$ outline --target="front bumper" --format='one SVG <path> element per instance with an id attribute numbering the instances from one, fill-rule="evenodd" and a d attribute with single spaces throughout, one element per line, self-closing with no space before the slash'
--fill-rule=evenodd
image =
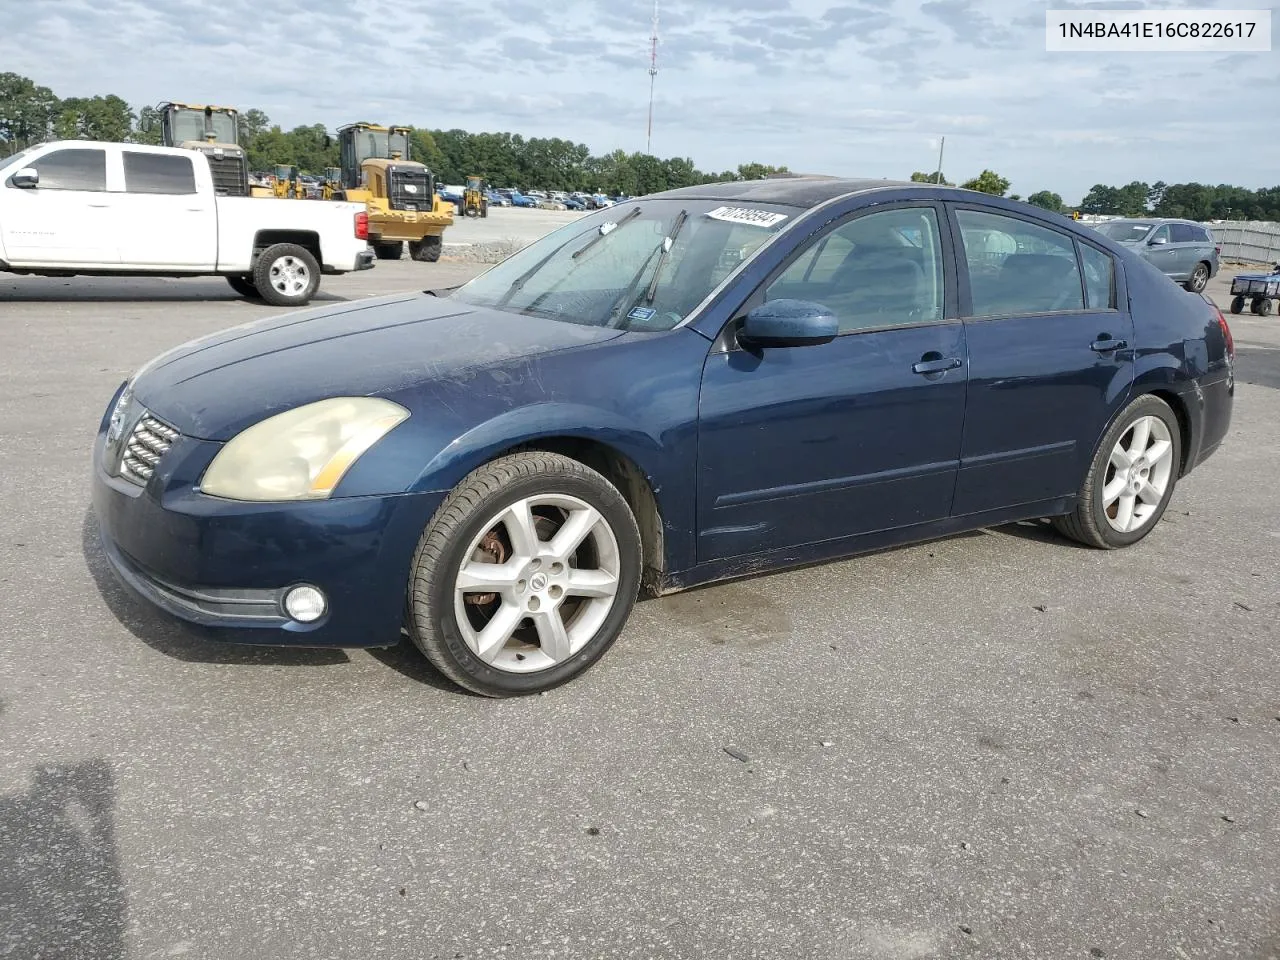
<path id="1" fill-rule="evenodd" d="M 441 493 L 340 498 L 296 503 L 248 503 L 228 501 L 197 493 L 195 483 L 221 444 L 178 438 L 144 487 L 116 475 L 111 463 L 114 446 L 107 442 L 108 417 L 104 419 L 95 442 L 93 457 L 93 502 L 106 558 L 119 578 L 143 598 L 171 615 L 206 627 L 225 628 L 234 642 L 317 647 L 377 647 L 398 643 L 412 556 L 423 528 L 445 495 Z M 322 589 L 329 604 L 320 620 L 303 625 L 285 615 L 281 600 L 290 587 L 306 583 Z"/>

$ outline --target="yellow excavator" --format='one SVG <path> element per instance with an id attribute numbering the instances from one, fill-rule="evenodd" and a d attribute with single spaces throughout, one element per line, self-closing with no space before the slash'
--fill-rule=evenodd
<path id="1" fill-rule="evenodd" d="M 168 101 L 157 106 L 161 124 L 161 145 L 191 149 L 203 153 L 208 160 L 217 196 L 252 197 L 272 196 L 270 189 L 251 185 L 248 173 L 247 154 L 239 142 L 238 110 L 231 107 L 183 103 Z"/>
<path id="2" fill-rule="evenodd" d="M 400 126 L 389 127 L 358 121 L 337 130 L 340 149 L 340 188 L 333 191 L 331 199 L 364 202 L 367 208 L 369 240 L 378 259 L 400 259 L 407 241 L 411 260 L 434 262 L 441 256 L 443 231 L 454 223 L 454 205 L 436 196 L 434 174 L 423 164 L 409 159 L 409 128 Z"/>

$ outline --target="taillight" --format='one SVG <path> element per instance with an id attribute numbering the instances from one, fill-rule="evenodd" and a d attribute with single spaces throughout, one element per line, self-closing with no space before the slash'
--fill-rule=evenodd
<path id="1" fill-rule="evenodd" d="M 1234 360 L 1235 356 L 1234 343 L 1232 334 L 1225 316 L 1220 307 L 1214 306 L 1217 313 L 1219 324 L 1223 334 L 1227 353 L 1229 359 Z"/>
<path id="2" fill-rule="evenodd" d="M 357 239 L 367 240 L 369 236 L 369 220 L 367 212 L 360 212 L 354 215 L 354 234 Z"/>
<path id="3" fill-rule="evenodd" d="M 1215 253 L 1219 255 L 1221 255 L 1221 245 L 1219 244 L 1220 245 L 1215 245 Z"/>

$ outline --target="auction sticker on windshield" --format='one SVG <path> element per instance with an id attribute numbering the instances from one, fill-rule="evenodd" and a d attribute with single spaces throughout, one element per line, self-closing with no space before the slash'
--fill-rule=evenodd
<path id="1" fill-rule="evenodd" d="M 737 207 L 723 206 L 710 211 L 707 216 L 714 219 L 735 223 L 758 226 L 767 228 L 775 225 L 786 219 L 788 215 L 760 210 Z"/>

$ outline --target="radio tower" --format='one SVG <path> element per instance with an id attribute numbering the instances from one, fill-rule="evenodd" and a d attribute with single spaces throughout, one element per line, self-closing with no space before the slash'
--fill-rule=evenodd
<path id="1" fill-rule="evenodd" d="M 647 139 L 646 144 L 646 153 L 651 155 L 651 149 L 654 101 L 654 93 L 656 78 L 658 71 L 656 54 L 658 42 L 658 0 L 654 0 L 651 40 L 651 62 L 649 70 L 650 80 L 650 90 Z"/>

